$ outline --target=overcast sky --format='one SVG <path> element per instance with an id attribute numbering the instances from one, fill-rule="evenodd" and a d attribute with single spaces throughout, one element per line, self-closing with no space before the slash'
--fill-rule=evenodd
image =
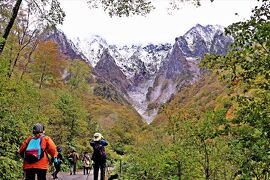
<path id="1" fill-rule="evenodd" d="M 87 5 L 86 0 L 59 0 L 63 9 L 66 13 L 66 17 L 63 25 L 59 26 L 67 35 L 71 39 L 78 37 L 82 39 L 95 35 L 100 35 L 110 44 L 116 44 L 120 45 L 127 44 L 132 44 L 143 43 L 141 44 L 155 43 L 153 44 L 168 42 L 173 44 L 175 37 L 182 35 L 189 29 L 197 24 L 205 25 L 209 24 L 226 26 L 237 21 L 249 18 L 251 14 L 251 9 L 257 4 L 257 0 L 216 0 L 212 3 L 208 0 L 201 0 L 202 6 L 196 8 L 196 7 L 184 3 L 182 8 L 178 11 L 174 11 L 172 15 L 168 14 L 167 9 L 169 4 L 169 0 L 154 0 L 156 9 L 145 17 L 141 16 L 126 17 L 122 18 L 115 17 L 111 18 L 100 9 L 98 10 L 90 10 Z"/>

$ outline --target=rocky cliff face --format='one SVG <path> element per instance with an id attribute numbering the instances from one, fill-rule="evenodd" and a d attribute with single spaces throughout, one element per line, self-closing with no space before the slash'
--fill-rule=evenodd
<path id="1" fill-rule="evenodd" d="M 222 54 L 226 52 L 227 52 L 229 46 L 232 41 L 233 40 L 229 37 L 223 35 L 224 31 L 223 27 L 217 25 L 215 26 L 212 25 L 202 26 L 198 24 L 194 27 L 193 27 L 182 36 L 176 38 L 176 42 L 177 40 L 186 57 L 198 57 L 202 58 L 203 57 L 205 53 L 213 53 Z"/>
<path id="2" fill-rule="evenodd" d="M 81 58 L 85 60 L 94 67 L 96 74 L 104 80 L 108 81 L 116 90 L 122 93 L 127 100 L 141 115 L 147 122 L 151 122 L 161 105 L 169 100 L 175 92 L 197 80 L 200 76 L 200 70 L 197 66 L 198 62 L 197 58 L 202 58 L 207 53 L 213 53 L 222 54 L 227 51 L 232 39 L 223 35 L 223 28 L 219 26 L 211 26 L 213 25 L 203 26 L 198 24 L 182 36 L 176 37 L 173 45 L 168 43 L 155 45 L 149 44 L 145 46 L 141 45 L 122 46 L 110 45 L 100 36 L 95 36 L 88 39 L 80 40 L 76 40 L 76 47 L 74 53 L 70 53 L 72 57 L 78 57 L 75 55 L 81 55 Z M 64 36 L 56 33 L 55 39 L 61 39 L 59 43 L 63 52 L 67 52 L 69 41 L 58 37 Z"/>
<path id="3" fill-rule="evenodd" d="M 116 64 L 113 58 L 109 53 L 108 49 L 105 49 L 102 53 L 100 59 L 94 68 L 95 72 L 100 76 L 108 81 L 112 84 L 118 89 L 126 95 L 127 95 L 127 91 L 129 87 L 131 84 L 130 82 L 123 73 L 120 69 Z"/>
<path id="4" fill-rule="evenodd" d="M 182 50 L 178 41 L 176 41 L 171 51 L 167 57 L 163 62 L 160 68 L 155 77 L 153 85 L 149 88 L 147 93 L 146 100 L 148 101 L 148 105 L 144 112 L 148 113 L 145 116 L 150 118 L 155 116 L 157 112 L 160 105 L 167 102 L 174 93 L 182 87 L 188 85 L 193 78 L 193 72 L 191 71 L 191 67 Z M 152 119 L 148 119 L 149 121 Z"/>
<path id="5" fill-rule="evenodd" d="M 44 39 L 51 39 L 55 41 L 59 46 L 61 52 L 69 58 L 72 59 L 78 59 L 87 60 L 87 59 L 84 55 L 74 44 L 71 40 L 69 40 L 63 32 L 57 29 L 52 29 L 51 31 L 47 31 L 47 33 L 45 33 Z"/>

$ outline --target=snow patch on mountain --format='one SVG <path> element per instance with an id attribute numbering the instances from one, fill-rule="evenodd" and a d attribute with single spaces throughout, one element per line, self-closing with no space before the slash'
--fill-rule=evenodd
<path id="1" fill-rule="evenodd" d="M 118 47 L 116 46 L 111 46 L 110 53 L 115 60 L 117 65 L 121 68 L 122 72 L 129 78 L 127 79 L 132 79 L 135 75 L 139 73 L 141 69 L 140 62 L 146 69 L 146 73 L 150 75 L 154 75 L 158 70 L 160 67 L 162 61 L 166 56 L 168 54 L 169 48 L 165 49 L 157 48 L 158 47 L 162 47 L 163 45 L 161 44 L 156 46 L 156 51 L 150 50 L 146 47 L 148 46 L 143 47 L 142 45 L 134 45 Z"/>
<path id="2" fill-rule="evenodd" d="M 147 96 L 148 88 L 152 86 L 153 86 L 154 80 L 153 76 L 152 78 L 151 78 L 143 83 L 142 83 L 135 87 L 133 87 L 133 89 L 128 92 L 130 99 L 132 105 L 141 116 L 149 123 L 152 116 L 152 115 L 149 114 L 147 110 L 148 106 L 148 102 L 146 98 Z"/>
<path id="3" fill-rule="evenodd" d="M 224 28 L 220 26 L 216 25 L 209 25 L 205 26 L 205 27 L 199 24 L 196 25 L 196 26 L 192 28 L 186 33 L 183 36 L 187 42 L 188 46 L 192 52 L 193 50 L 194 52 L 196 43 L 199 40 L 203 40 L 206 44 L 208 50 L 210 50 L 210 48 L 214 39 L 215 34 L 219 31 L 222 32 L 224 31 Z"/>
<path id="4" fill-rule="evenodd" d="M 89 36 L 91 37 L 80 40 L 82 39 L 77 38 L 74 40 L 76 45 L 86 57 L 89 64 L 90 63 L 94 68 L 100 59 L 104 49 L 108 48 L 108 44 L 107 44 L 106 40 L 101 37 L 97 35 L 93 35 L 95 36 Z"/>
<path id="5" fill-rule="evenodd" d="M 151 122 L 157 113 L 161 104 L 166 103 L 177 90 L 185 84 L 193 83 L 199 79 L 201 73 L 198 64 L 199 62 L 196 57 L 202 58 L 205 53 L 214 52 L 221 53 L 226 52 L 230 40 L 223 35 L 224 30 L 223 27 L 217 25 L 213 26 L 213 25 L 202 26 L 198 24 L 182 36 L 176 38 L 175 46 L 177 44 L 177 49 L 173 49 L 173 45 L 168 43 L 155 45 L 153 44 L 144 45 L 140 44 L 126 46 L 109 45 L 106 40 L 99 36 L 94 36 L 84 39 L 77 39 L 74 41 L 77 48 L 86 58 L 89 64 L 96 67 L 101 58 L 102 54 L 106 51 L 111 56 L 118 69 L 124 74 L 125 78 L 129 83 L 129 86 L 122 86 L 125 87 L 129 87 L 124 91 L 127 93 L 129 101 L 142 117 L 149 123 Z M 166 75 L 156 81 L 162 68 Z M 104 64 L 99 67 L 102 73 L 103 67 L 107 64 L 106 60 L 104 58 Z M 171 59 L 170 65 L 166 62 Z"/>
<path id="6" fill-rule="evenodd" d="M 114 59 L 116 63 L 120 68 L 122 72 L 126 75 L 128 79 L 132 79 L 136 74 L 140 73 L 141 66 L 139 66 L 140 62 L 146 68 L 146 74 L 153 75 L 157 72 L 160 67 L 162 61 L 166 56 L 171 47 L 171 44 L 164 44 L 154 45 L 150 44 L 146 46 L 140 45 L 131 45 L 127 46 L 127 45 L 123 46 L 109 45 L 106 40 L 99 36 L 91 36 L 90 38 L 81 40 L 79 38 L 75 39 L 76 45 L 81 51 L 85 56 L 90 64 L 95 67 L 97 63 L 100 59 L 102 54 L 105 49 L 108 49 L 109 53 Z"/>

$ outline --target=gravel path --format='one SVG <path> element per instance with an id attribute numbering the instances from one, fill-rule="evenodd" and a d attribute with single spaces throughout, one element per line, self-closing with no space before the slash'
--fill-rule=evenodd
<path id="1" fill-rule="evenodd" d="M 93 171 L 90 171 L 90 172 L 89 176 L 85 175 L 84 176 L 82 171 L 80 171 L 75 175 L 70 175 L 69 173 L 63 172 L 59 172 L 58 175 L 58 180 L 93 180 Z M 53 180 L 52 176 L 48 174 L 47 179 L 48 180 Z"/>

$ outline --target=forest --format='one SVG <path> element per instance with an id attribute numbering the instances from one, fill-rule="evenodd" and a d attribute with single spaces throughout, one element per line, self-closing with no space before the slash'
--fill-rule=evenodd
<path id="1" fill-rule="evenodd" d="M 50 4 L 46 1 L 28 0 L 28 6 L 20 6 L 23 0 L 11 1 L 0 1 L 0 155 L 0 175 L 3 180 L 20 179 L 22 175 L 22 164 L 23 160 L 18 153 L 18 149 L 23 141 L 30 136 L 33 125 L 37 122 L 42 122 L 45 126 L 46 134 L 52 138 L 56 145 L 62 145 L 64 155 L 74 148 L 79 152 L 92 151 L 89 142 L 94 132 L 101 132 L 108 141 L 108 164 L 114 167 L 114 171 L 120 174 L 121 179 L 199 179 L 213 180 L 228 179 L 270 179 L 270 47 L 270 2 L 266 0 L 261 0 L 261 6 L 254 7 L 251 17 L 244 21 L 232 24 L 225 29 L 226 35 L 232 36 L 234 40 L 228 52 L 224 55 L 206 54 L 199 64 L 204 71 L 204 76 L 198 81 L 176 93 L 171 100 L 160 108 L 157 116 L 151 124 L 145 123 L 137 112 L 126 101 L 119 101 L 118 97 L 112 91 L 107 95 L 111 98 L 105 98 L 97 93 L 103 89 L 92 72 L 92 66 L 79 59 L 69 59 L 61 53 L 57 44 L 53 41 L 47 40 L 45 34 L 63 21 L 65 16 L 57 0 Z M 108 15 L 124 14 L 128 11 L 112 12 Z M 141 9 L 143 14 L 151 9 Z"/>

